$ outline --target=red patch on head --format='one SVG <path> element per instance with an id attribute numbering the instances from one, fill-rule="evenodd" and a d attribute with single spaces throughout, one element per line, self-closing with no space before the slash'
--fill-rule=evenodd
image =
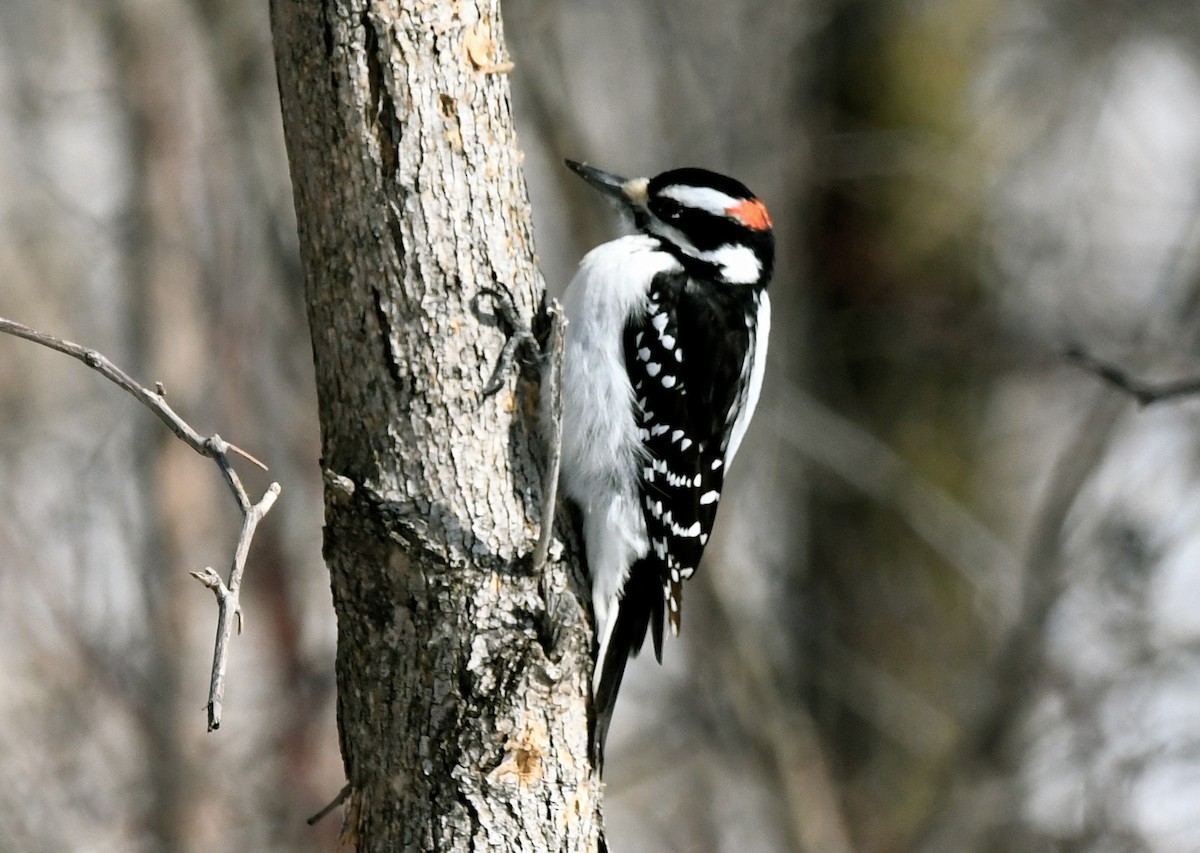
<path id="1" fill-rule="evenodd" d="M 761 200 L 757 198 L 743 201 L 725 210 L 726 213 L 747 227 L 756 230 L 766 230 L 772 228 L 772 222 L 765 206 Z"/>

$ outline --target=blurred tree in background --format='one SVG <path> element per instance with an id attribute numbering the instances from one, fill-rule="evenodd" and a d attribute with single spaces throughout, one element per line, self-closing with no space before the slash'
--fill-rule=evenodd
<path id="1" fill-rule="evenodd" d="M 768 201 L 780 241 L 771 360 L 763 402 L 731 480 L 719 530 L 691 593 L 684 639 L 632 667 L 609 745 L 606 808 L 613 850 L 1107 851 L 1200 849 L 1200 409 L 1191 400 L 1141 409 L 1061 358 L 1076 344 L 1151 379 L 1200 374 L 1200 6 L 1180 1 L 752 0 L 744 4 L 509 0 L 505 27 L 544 273 L 561 290 L 583 250 L 612 233 L 609 214 L 558 163 L 566 155 L 629 174 L 697 164 L 738 176 Z M 265 5 L 229 0 L 11 0 L 0 12 L 0 314 L 99 348 L 143 381 L 162 380 L 176 409 L 268 460 L 285 494 L 257 535 L 245 584 L 246 631 L 234 645 L 224 727 L 206 735 L 203 710 L 212 643 L 212 598 L 186 572 L 225 559 L 237 521 L 210 469 L 135 403 L 72 361 L 15 340 L 0 340 L 0 756 L 9 785 L 0 793 L 0 850 L 325 850 L 334 846 L 336 818 L 310 830 L 302 822 L 343 784 L 333 713 L 333 614 L 320 553 L 321 504 L 315 398 Z"/>

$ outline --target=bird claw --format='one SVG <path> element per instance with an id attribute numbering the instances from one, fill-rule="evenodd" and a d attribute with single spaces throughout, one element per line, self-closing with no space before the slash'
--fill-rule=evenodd
<path id="1" fill-rule="evenodd" d="M 511 294 L 504 290 L 493 288 L 485 288 L 480 290 L 475 300 L 474 308 L 477 315 L 483 317 L 490 316 L 508 328 L 506 340 L 497 360 L 491 376 L 482 390 L 484 398 L 494 395 L 503 387 L 508 376 L 512 371 L 515 362 L 519 362 L 522 372 L 527 368 L 536 368 L 540 366 L 543 356 L 543 345 L 534 329 L 521 318 L 517 311 Z M 480 302 L 485 296 L 492 300 L 494 314 L 489 315 L 481 309 Z M 545 313 L 545 297 L 542 308 L 534 322 L 540 326 Z"/>

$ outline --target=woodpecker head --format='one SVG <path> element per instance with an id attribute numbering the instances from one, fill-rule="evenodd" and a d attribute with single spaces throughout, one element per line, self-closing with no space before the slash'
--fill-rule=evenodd
<path id="1" fill-rule="evenodd" d="M 765 287 L 772 273 L 774 257 L 774 240 L 771 220 L 762 201 L 741 183 L 731 178 L 701 168 L 684 168 L 668 171 L 651 178 L 644 177 L 628 179 L 567 159 L 567 165 L 591 185 L 617 201 L 639 231 L 658 238 L 687 267 L 706 277 L 730 284 Z"/>

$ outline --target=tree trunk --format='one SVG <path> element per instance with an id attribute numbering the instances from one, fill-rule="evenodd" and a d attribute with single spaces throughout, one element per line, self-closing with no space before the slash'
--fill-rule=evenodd
<path id="1" fill-rule="evenodd" d="M 529 318 L 543 286 L 534 264 L 529 207 L 513 128 L 498 1 L 441 2 L 272 0 L 271 6 L 281 101 L 293 183 L 319 394 L 326 495 L 325 549 L 338 619 L 338 712 L 343 757 L 350 786 L 342 837 L 362 850 L 594 850 L 599 836 L 599 781 L 588 761 L 587 718 L 591 639 L 576 566 L 560 555 L 535 576 L 529 561 L 538 532 L 542 477 L 534 391 L 514 377 L 491 399 L 480 393 L 505 337 L 471 307 L 483 287 L 510 290 L 521 316 Z"/>

